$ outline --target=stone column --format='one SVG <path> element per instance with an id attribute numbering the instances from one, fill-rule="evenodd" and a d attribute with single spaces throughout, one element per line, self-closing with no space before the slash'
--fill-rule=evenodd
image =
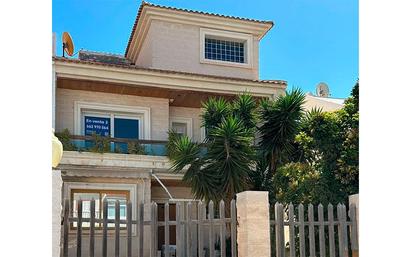
<path id="1" fill-rule="evenodd" d="M 354 194 L 349 196 L 349 205 L 354 204 L 356 207 L 356 218 L 359 224 L 359 194 Z"/>
<path id="2" fill-rule="evenodd" d="M 52 170 L 52 257 L 60 257 L 61 223 L 62 201 L 61 197 L 62 191 L 61 192 L 62 185 L 61 170 Z"/>
<path id="3" fill-rule="evenodd" d="M 238 227 L 237 232 L 238 254 L 239 257 L 270 257 L 270 234 L 269 211 L 268 191 L 246 191 L 237 194 L 236 202 Z"/>
<path id="4" fill-rule="evenodd" d="M 356 217 L 357 225 L 357 229 L 358 239 L 359 237 L 359 194 L 354 194 L 349 196 L 349 206 L 353 204 L 356 206 Z"/>

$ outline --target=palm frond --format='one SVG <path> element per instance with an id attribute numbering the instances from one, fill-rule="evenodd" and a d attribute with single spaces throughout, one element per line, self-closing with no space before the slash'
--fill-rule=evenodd
<path id="1" fill-rule="evenodd" d="M 172 163 L 171 170 L 174 172 L 179 172 L 183 170 L 186 166 L 191 164 L 198 160 L 200 156 L 201 149 L 199 144 L 191 141 L 187 136 L 173 136 L 169 138 L 168 148 L 169 156 Z M 169 135 L 173 135 L 170 132 Z"/>
<path id="2" fill-rule="evenodd" d="M 176 152 L 176 145 L 178 140 L 180 136 L 174 131 L 170 129 L 169 128 L 168 135 L 168 141 L 166 145 L 166 154 L 169 158 L 173 158 L 173 157 Z"/>
<path id="3" fill-rule="evenodd" d="M 307 117 L 319 116 L 323 111 L 324 110 L 320 107 L 315 107 L 311 108 L 311 110 L 307 111 L 306 114 Z"/>
<path id="4" fill-rule="evenodd" d="M 242 121 L 236 116 L 232 116 L 224 119 L 220 125 L 210 131 L 210 137 L 213 138 L 209 146 L 205 158 L 207 159 L 206 164 L 204 169 L 210 172 L 216 170 L 221 181 L 223 182 L 220 191 L 222 195 L 232 194 L 243 191 L 248 187 L 249 181 L 249 175 L 253 158 L 255 154 L 252 145 L 253 138 L 248 130 L 244 126 Z"/>
<path id="5" fill-rule="evenodd" d="M 238 116 L 242 121 L 244 126 L 248 129 L 255 129 L 256 127 L 257 119 L 257 115 L 256 111 L 257 107 L 257 103 L 256 102 L 251 95 L 247 93 L 244 93 L 238 96 L 232 104 L 233 115 Z"/>
<path id="6" fill-rule="evenodd" d="M 201 115 L 202 122 L 201 127 L 205 127 L 206 133 L 206 138 L 209 130 L 219 125 L 222 120 L 230 115 L 231 111 L 230 104 L 223 98 L 217 98 L 211 97 L 213 98 L 209 98 L 206 102 L 202 103 L 202 107 L 203 111 Z"/>
<path id="7" fill-rule="evenodd" d="M 275 101 L 263 101 L 261 106 L 260 117 L 263 123 L 259 128 L 260 136 L 259 146 L 267 157 L 271 159 L 271 167 L 273 173 L 274 171 L 274 167 L 280 156 L 282 151 L 290 152 L 292 149 L 292 143 L 299 129 L 299 122 L 303 114 L 303 105 L 305 97 L 301 90 L 297 89 L 294 89 L 290 92 L 288 92 L 283 96 L 278 97 Z"/>

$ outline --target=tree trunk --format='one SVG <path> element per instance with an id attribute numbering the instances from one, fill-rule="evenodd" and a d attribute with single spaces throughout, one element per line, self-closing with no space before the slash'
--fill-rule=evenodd
<path id="1" fill-rule="evenodd" d="M 277 156 L 276 152 L 273 152 L 270 157 L 270 173 L 272 174 L 272 178 L 274 176 L 277 168 Z"/>

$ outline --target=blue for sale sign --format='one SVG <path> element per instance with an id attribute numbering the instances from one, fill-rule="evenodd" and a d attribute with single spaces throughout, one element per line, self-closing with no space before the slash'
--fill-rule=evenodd
<path id="1" fill-rule="evenodd" d="M 85 135 L 91 135 L 94 133 L 103 136 L 110 136 L 110 118 L 99 117 L 85 116 Z"/>

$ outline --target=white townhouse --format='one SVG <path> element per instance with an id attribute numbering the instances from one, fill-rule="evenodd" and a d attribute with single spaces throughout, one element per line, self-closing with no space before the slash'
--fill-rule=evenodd
<path id="1" fill-rule="evenodd" d="M 168 170 L 170 166 L 164 147 L 168 137 L 169 128 L 200 142 L 205 136 L 200 122 L 201 102 L 212 96 L 219 96 L 231 99 L 238 94 L 246 91 L 258 98 L 272 98 L 284 93 L 287 85 L 283 80 L 259 80 L 259 43 L 273 26 L 272 22 L 160 6 L 143 2 L 138 11 L 124 55 L 81 51 L 77 59 L 53 56 L 53 126 L 57 133 L 69 129 L 73 143 L 80 150 L 64 151 L 62 160 L 58 168 L 62 171 L 63 187 L 62 198 L 71 200 L 75 209 L 77 199 L 85 199 L 83 211 L 87 216 L 88 208 L 87 200 L 95 199 L 97 211 L 96 215 L 100 217 L 102 199 L 109 200 L 109 217 L 111 201 L 120 200 L 124 203 L 130 200 L 132 204 L 156 202 L 161 206 L 171 198 L 192 200 L 190 188 L 181 181 L 182 174 L 173 174 Z M 94 143 L 89 138 L 93 134 L 111 137 L 110 151 L 105 153 L 90 152 L 86 148 Z M 140 151 L 131 154 L 127 141 L 140 143 Z M 159 234 L 159 250 L 162 244 L 164 232 Z M 158 181 L 159 179 L 170 192 L 170 196 Z M 175 239 L 171 230 L 171 245 Z M 72 255 L 76 249 L 70 249 Z"/>

